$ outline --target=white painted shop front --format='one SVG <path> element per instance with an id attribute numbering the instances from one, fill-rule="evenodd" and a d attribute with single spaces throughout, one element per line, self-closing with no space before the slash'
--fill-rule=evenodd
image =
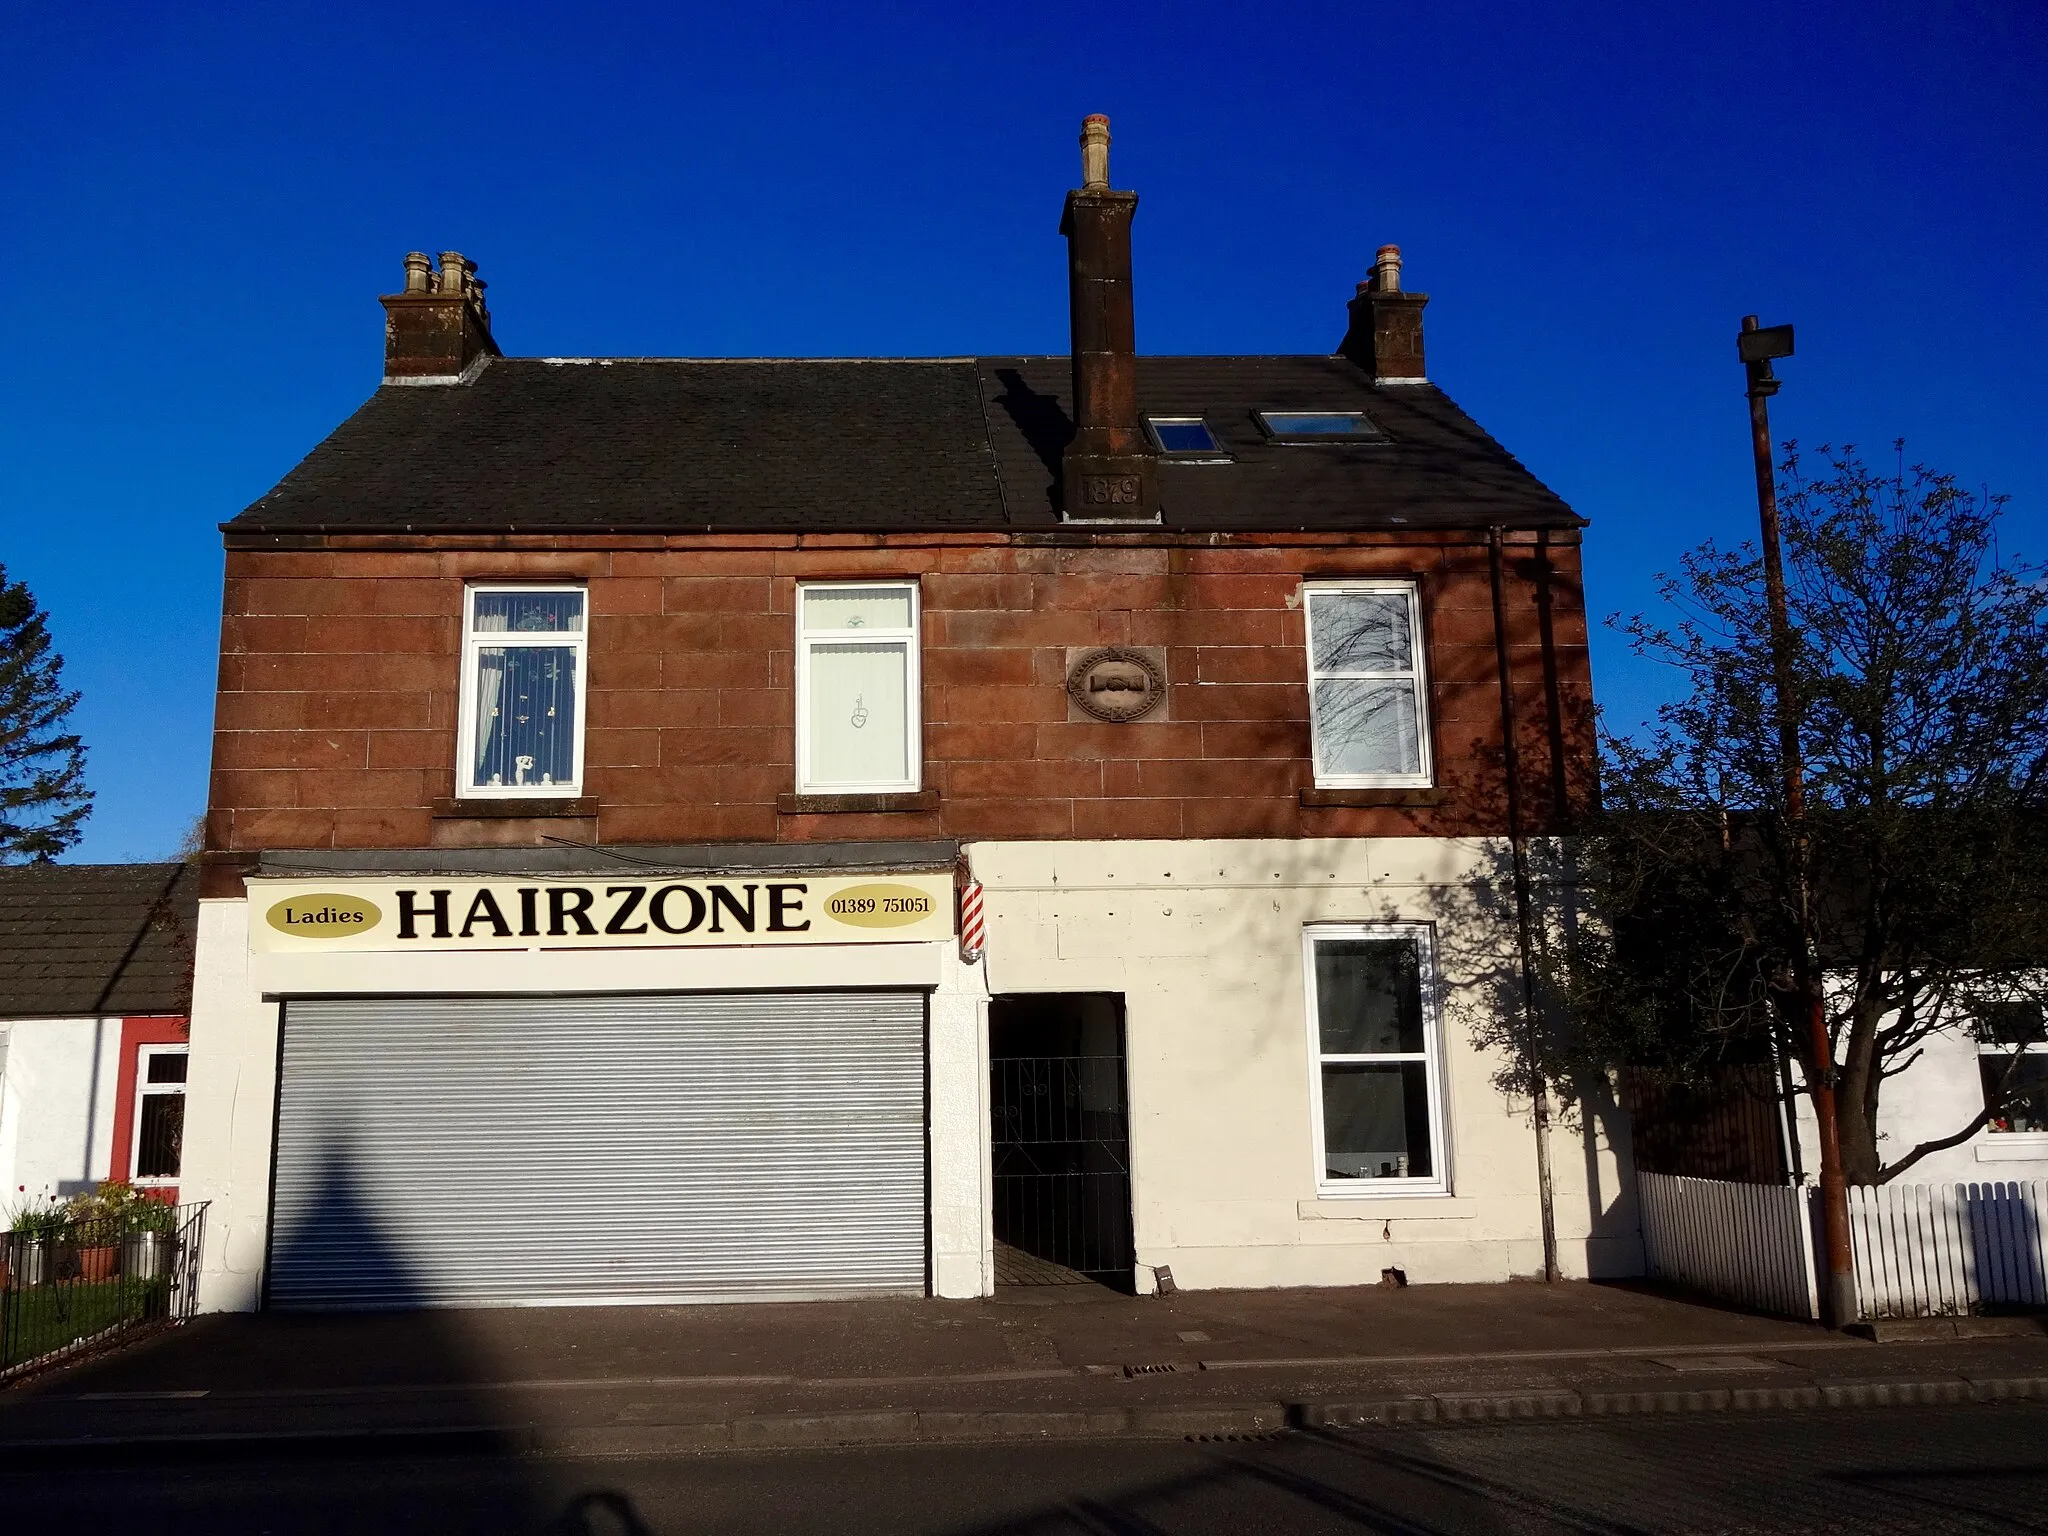
<path id="1" fill-rule="evenodd" d="M 1096 1122 L 1127 1093 L 1127 1160 L 1102 1187 L 1121 1191 L 1127 1281 L 1150 1291 L 1165 1266 L 1182 1287 L 1372 1283 L 1393 1267 L 1414 1281 L 1495 1280 L 1541 1271 L 1538 1193 L 1529 1114 L 1494 1086 L 1500 1060 L 1473 1043 L 1468 1005 L 1498 982 L 1513 936 L 1473 904 L 1499 852 L 1483 842 L 1394 839 L 970 844 L 964 857 L 986 890 L 987 956 L 964 962 L 953 934 L 951 873 L 776 875 L 812 888 L 785 898 L 774 933 L 760 892 L 753 932 L 708 929 L 719 902 L 699 877 L 332 876 L 250 879 L 248 897 L 202 904 L 185 1158 L 187 1197 L 213 1200 L 201 1301 L 211 1308 L 774 1298 L 902 1292 L 971 1297 L 994 1290 L 998 1237 L 1019 1241 L 1015 1170 L 1031 1093 L 1057 1098 L 1065 1050 L 1070 1120 Z M 1637 1273 L 1641 1254 L 1615 1114 L 1598 1110 L 1556 1131 L 1557 1226 L 1567 1275 Z M 819 927 L 820 902 L 891 884 L 944 899 L 890 928 Z M 308 938 L 308 915 L 354 937 Z M 1104 1168 L 1126 1154 L 1091 1129 Z M 665 886 L 660 922 L 642 922 Z"/>

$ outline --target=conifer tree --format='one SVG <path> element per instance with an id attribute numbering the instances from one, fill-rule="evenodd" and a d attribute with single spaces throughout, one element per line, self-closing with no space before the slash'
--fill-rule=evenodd
<path id="1" fill-rule="evenodd" d="M 0 863 L 50 862 L 79 840 L 94 797 L 84 784 L 85 747 L 78 735 L 64 728 L 80 695 L 61 686 L 62 659 L 52 647 L 47 620 L 25 583 L 9 580 L 4 566 L 0 566 Z"/>

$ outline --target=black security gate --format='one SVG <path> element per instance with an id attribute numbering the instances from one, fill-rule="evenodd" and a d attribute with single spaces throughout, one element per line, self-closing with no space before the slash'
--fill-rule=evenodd
<path id="1" fill-rule="evenodd" d="M 994 1227 L 998 1242 L 1120 1290 L 1133 1288 L 1133 1253 L 1121 998 L 1106 993 L 997 997 L 990 1011 Z"/>

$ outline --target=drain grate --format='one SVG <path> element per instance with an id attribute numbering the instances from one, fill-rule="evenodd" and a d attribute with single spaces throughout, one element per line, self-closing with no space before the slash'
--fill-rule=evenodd
<path id="1" fill-rule="evenodd" d="M 1144 1375 L 1174 1373 L 1182 1369 L 1179 1364 L 1170 1362 L 1163 1363 L 1127 1364 L 1122 1368 L 1126 1379 Z"/>

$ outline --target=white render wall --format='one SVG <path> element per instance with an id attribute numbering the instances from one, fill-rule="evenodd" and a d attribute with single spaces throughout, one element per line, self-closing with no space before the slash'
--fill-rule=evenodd
<path id="1" fill-rule="evenodd" d="M 973 844 L 967 849 L 974 876 L 986 886 L 989 985 L 994 994 L 1095 990 L 1125 995 L 1134 1215 L 1141 1288 L 1166 1264 L 1181 1288 L 1363 1284 L 1396 1265 L 1414 1282 L 1493 1281 L 1542 1273 L 1535 1144 L 1527 1101 L 1512 1102 L 1493 1085 L 1500 1058 L 1473 1045 L 1473 1023 L 1495 988 L 1519 983 L 1511 901 L 1501 901 L 1506 844 L 1492 840 L 1368 839 Z M 1396 920 L 1436 922 L 1452 1192 L 1448 1196 L 1318 1195 L 1302 949 L 1305 924 Z M 1622 1116 L 1609 1106 L 1573 1125 L 1560 1115 L 1551 1135 L 1560 1264 L 1568 1277 L 1635 1275 L 1643 1264 Z"/>
<path id="2" fill-rule="evenodd" d="M 0 1214 L 51 1195 L 69 1197 L 110 1176 L 122 1022 L 119 1018 L 17 1020 L 0 1025 L 5 1034 L 4 1070 L 0 1070 Z"/>
<path id="3" fill-rule="evenodd" d="M 993 1288 L 992 1242 L 988 1219 L 986 1001 L 978 967 L 964 967 L 952 942 L 802 947 L 250 955 L 246 898 L 201 902 L 194 983 L 182 1198 L 210 1201 L 199 1298 L 203 1310 L 246 1311 L 259 1306 L 267 1238 L 280 1012 L 277 996 L 644 992 L 811 988 L 930 987 L 931 1233 L 934 1289 L 941 1296 L 980 1296 Z"/>
<path id="4" fill-rule="evenodd" d="M 1983 1093 L 1976 1041 L 1960 1029 L 1931 1035 L 1920 1048 L 1918 1060 L 1882 1085 L 1879 1100 L 1879 1154 L 1886 1163 L 1896 1161 L 1920 1143 L 1952 1135 L 1983 1109 Z M 1985 1129 L 1960 1145 L 1927 1155 L 1896 1180 L 1906 1184 L 1981 1183 L 2048 1179 L 2048 1133 L 1997 1133 Z M 1811 1099 L 1802 1093 L 1796 1099 L 1803 1167 L 1809 1177 L 1818 1178 L 1819 1146 Z"/>

